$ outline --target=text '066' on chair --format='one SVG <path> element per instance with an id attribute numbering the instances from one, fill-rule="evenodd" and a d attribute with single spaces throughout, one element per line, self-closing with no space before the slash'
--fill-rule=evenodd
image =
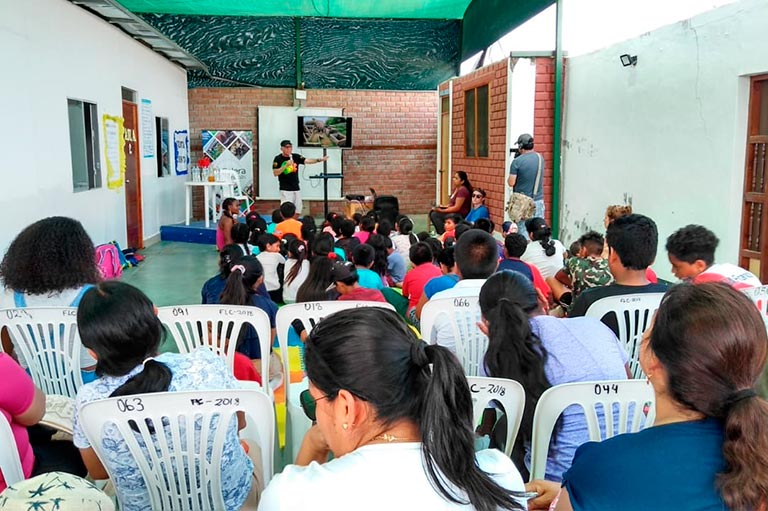
<path id="1" fill-rule="evenodd" d="M 178 305 L 158 308 L 158 317 L 168 329 L 180 353 L 188 353 L 202 346 L 207 347 L 226 360 L 228 367 L 232 370 L 234 366 L 234 358 L 238 339 L 244 329 L 251 328 L 255 330 L 258 336 L 261 353 L 261 365 L 262 387 L 269 393 L 269 372 L 270 350 L 272 343 L 270 319 L 265 312 L 257 307 L 225 305 Z"/>
<path id="2" fill-rule="evenodd" d="M 590 306 L 586 312 L 585 316 L 600 319 L 611 313 L 615 314 L 618 327 L 618 337 L 629 356 L 629 367 L 634 378 L 643 378 L 644 374 L 639 363 L 640 346 L 643 332 L 648 328 L 653 317 L 659 306 L 664 293 L 640 293 L 608 297 L 598 300 Z"/>
<path id="3" fill-rule="evenodd" d="M 523 415 L 525 403 L 525 392 L 521 384 L 513 380 L 502 378 L 478 377 L 467 377 L 473 404 L 473 423 L 475 427 L 479 424 L 485 410 L 491 403 L 496 404 L 496 402 L 502 406 L 504 413 L 507 417 L 507 430 L 504 451 L 506 455 L 510 456 L 519 430 Z"/>
<path id="4" fill-rule="evenodd" d="M 768 327 L 768 286 L 760 286 L 742 290 L 755 304 L 763 319 Z"/>
<path id="5" fill-rule="evenodd" d="M 301 320 L 306 332 L 310 333 L 321 319 L 336 312 L 362 307 L 380 307 L 395 311 L 394 307 L 388 303 L 371 301 L 314 301 L 285 305 L 277 310 L 276 322 L 277 336 L 285 373 L 285 384 L 286 405 L 291 431 L 287 438 L 298 440 L 298 445 L 291 445 L 294 457 L 298 452 L 305 428 L 306 419 L 295 397 L 299 395 L 291 389 L 291 369 L 289 356 L 288 337 L 292 322 L 297 319 Z M 305 378 L 303 374 L 295 376 L 294 381 L 298 382 Z"/>
<path id="6" fill-rule="evenodd" d="M 554 386 L 546 390 L 540 397 L 534 412 L 532 442 L 530 480 L 541 479 L 545 476 L 548 453 L 552 434 L 559 416 L 570 406 L 577 405 L 581 407 L 585 417 L 590 441 L 601 441 L 623 433 L 635 432 L 652 425 L 655 417 L 655 399 L 652 386 L 645 380 L 616 380 L 572 383 Z"/>
<path id="7" fill-rule="evenodd" d="M 9 423 L 4 414 L 0 413 L 0 471 L 7 487 L 25 479 L 24 476 L 19 453 L 15 439 Z"/>
<path id="8" fill-rule="evenodd" d="M 259 389 L 238 390 L 170 392 L 132 395 L 95 401 L 85 404 L 80 411 L 84 433 L 114 482 L 119 481 L 103 444 L 117 440 L 124 442 L 144 481 L 153 510 L 217 511 L 226 509 L 222 492 L 222 456 L 226 441 L 232 441 L 232 429 L 237 427 L 237 412 L 245 412 L 247 423 L 255 422 L 259 437 L 256 441 L 260 447 L 264 484 L 271 480 L 273 467 L 274 413 L 271 399 Z M 118 483 L 118 501 L 122 500 Z M 120 502 L 120 509 L 125 509 L 125 502 Z"/>
<path id="9" fill-rule="evenodd" d="M 482 333 L 477 325 L 482 317 L 478 301 L 478 295 L 471 296 L 451 297 L 432 299 L 428 301 L 422 310 L 421 317 L 421 333 L 424 340 L 430 343 L 434 342 L 435 327 L 441 316 L 449 323 L 455 343 L 455 352 L 467 376 L 477 376 L 481 373 L 480 369 L 483 363 L 483 359 L 488 346 L 488 338 Z"/>

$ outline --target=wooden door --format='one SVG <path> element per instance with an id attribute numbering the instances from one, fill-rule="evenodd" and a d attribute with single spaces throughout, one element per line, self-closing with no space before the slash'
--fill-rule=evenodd
<path id="1" fill-rule="evenodd" d="M 125 144 L 124 148 L 126 161 L 125 184 L 125 198 L 127 243 L 127 247 L 143 248 L 143 234 L 141 200 L 140 165 L 140 155 L 138 139 L 138 109 L 136 104 L 128 101 L 123 101 L 122 106 L 124 122 L 124 134 Z"/>
<path id="2" fill-rule="evenodd" d="M 451 178 L 449 164 L 450 142 L 451 135 L 450 118 L 450 96 L 444 96 L 441 98 L 440 123 L 441 144 L 440 149 L 440 185 L 440 204 L 448 204 L 450 192 L 450 184 Z"/>

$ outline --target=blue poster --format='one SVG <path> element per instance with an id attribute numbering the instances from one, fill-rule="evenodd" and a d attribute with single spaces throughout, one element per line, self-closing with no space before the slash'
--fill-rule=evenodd
<path id="1" fill-rule="evenodd" d="M 188 174 L 190 157 L 189 148 L 189 138 L 187 130 L 181 130 L 179 131 L 174 131 L 174 147 L 175 167 L 176 175 L 184 175 Z"/>

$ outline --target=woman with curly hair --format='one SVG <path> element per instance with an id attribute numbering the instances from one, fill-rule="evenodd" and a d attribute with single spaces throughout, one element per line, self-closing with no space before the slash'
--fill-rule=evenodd
<path id="1" fill-rule="evenodd" d="M 102 279 L 96 263 L 94 244 L 79 221 L 65 217 L 50 217 L 38 221 L 25 228 L 11 243 L 0 265 L 0 279 L 5 289 L 0 301 L 0 308 L 12 308 L 55 306 L 77 307 L 84 293 Z M 84 383 L 95 379 L 95 361 L 84 348 L 81 352 L 81 365 Z M 11 349 L 10 340 L 3 338 L 3 349 Z M 20 360 L 23 367 L 26 361 Z"/>

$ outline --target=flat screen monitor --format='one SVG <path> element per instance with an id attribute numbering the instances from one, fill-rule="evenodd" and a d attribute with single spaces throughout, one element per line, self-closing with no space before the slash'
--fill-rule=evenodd
<path id="1" fill-rule="evenodd" d="M 352 148 L 352 117 L 309 116 L 298 116 L 297 130 L 298 147 L 323 148 Z"/>

